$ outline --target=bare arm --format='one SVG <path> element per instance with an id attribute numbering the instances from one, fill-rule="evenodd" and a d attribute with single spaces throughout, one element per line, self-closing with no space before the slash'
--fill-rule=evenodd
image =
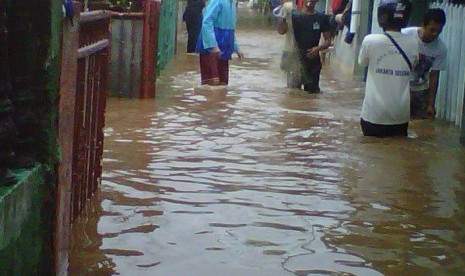
<path id="1" fill-rule="evenodd" d="M 324 43 L 320 45 L 319 44 L 320 49 L 321 50 L 319 51 L 324 50 L 330 47 L 331 45 L 331 33 L 329 32 L 323 32 Z"/>
<path id="2" fill-rule="evenodd" d="M 430 117 L 434 117 L 434 113 L 435 113 L 434 109 L 436 94 L 437 94 L 438 82 L 440 71 L 436 70 L 432 70 L 429 74 L 429 81 L 428 102 L 427 113 Z"/>
<path id="3" fill-rule="evenodd" d="M 324 41 L 322 44 L 307 50 L 307 56 L 310 57 L 318 55 L 320 51 L 327 49 L 331 44 L 331 33 L 329 32 L 323 32 Z"/>
<path id="4" fill-rule="evenodd" d="M 288 27 L 288 23 L 287 25 L 286 19 L 283 18 L 282 20 L 281 18 L 278 24 L 278 28 L 277 26 L 278 33 L 282 35 L 287 33 Z"/>

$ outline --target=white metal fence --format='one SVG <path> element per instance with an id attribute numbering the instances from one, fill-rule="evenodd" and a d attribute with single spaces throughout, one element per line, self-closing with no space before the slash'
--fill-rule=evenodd
<path id="1" fill-rule="evenodd" d="M 432 3 L 431 8 L 441 8 L 446 12 L 447 22 L 441 37 L 446 44 L 448 49 L 448 62 L 446 71 L 442 72 L 440 78 L 438 91 L 436 99 L 436 108 L 438 117 L 454 123 L 458 126 L 462 125 L 464 110 L 465 76 L 465 60 L 464 56 L 465 50 L 465 5 L 456 5 L 445 3 Z"/>

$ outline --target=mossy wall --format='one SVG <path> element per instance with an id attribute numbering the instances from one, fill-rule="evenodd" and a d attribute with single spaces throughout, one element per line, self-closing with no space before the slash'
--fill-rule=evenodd
<path id="1" fill-rule="evenodd" d="M 54 275 L 54 261 L 52 249 L 53 233 L 53 221 L 55 214 L 56 170 L 58 157 L 57 138 L 57 100 L 59 88 L 62 11 L 61 1 L 44 0 L 39 1 L 21 0 L 9 1 L 8 19 L 10 64 L 13 86 L 12 98 L 15 111 L 15 122 L 20 131 L 20 142 L 16 147 L 17 159 L 29 151 L 36 161 L 35 165 L 15 170 L 18 176 L 18 182 L 14 185 L 0 188 L 0 275 Z"/>
<path id="2" fill-rule="evenodd" d="M 17 184 L 7 187 L 0 187 L 0 275 L 39 275 L 42 270 L 40 266 L 43 237 L 47 235 L 50 229 L 42 226 L 41 207 L 45 189 L 44 174 L 44 169 L 41 165 L 32 169 L 16 171 L 19 180 Z"/>

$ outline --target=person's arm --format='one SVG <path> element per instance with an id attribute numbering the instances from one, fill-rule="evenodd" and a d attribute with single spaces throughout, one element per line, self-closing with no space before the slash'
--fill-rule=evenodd
<path id="1" fill-rule="evenodd" d="M 325 41 L 322 44 L 307 50 L 307 57 L 317 56 L 318 55 L 320 51 L 327 49 L 331 44 L 331 30 L 329 22 L 329 19 L 326 15 L 321 22 L 321 32 Z"/>
<path id="2" fill-rule="evenodd" d="M 444 44 L 442 48 L 441 54 L 436 57 L 432 65 L 431 70 L 429 74 L 429 85 L 428 89 L 427 98 L 428 104 L 426 112 L 429 117 L 434 118 L 435 114 L 435 101 L 437 92 L 440 73 L 441 70 L 445 70 L 447 66 L 446 62 L 447 54 L 447 50 Z"/>
<path id="3" fill-rule="evenodd" d="M 233 46 L 234 48 L 233 49 L 234 51 L 237 55 L 239 59 L 245 58 L 244 57 L 244 55 L 240 49 L 235 36 L 234 37 L 234 46 Z"/>
<path id="4" fill-rule="evenodd" d="M 369 65 L 369 59 L 368 48 L 368 44 L 366 38 L 365 38 L 362 43 L 359 54 L 358 61 L 359 65 L 366 67 Z"/>
<path id="5" fill-rule="evenodd" d="M 288 25 L 286 19 L 284 18 L 280 18 L 282 19 L 279 19 L 277 30 L 278 30 L 278 33 L 282 35 L 287 33 L 288 29 Z"/>
<path id="6" fill-rule="evenodd" d="M 206 49 L 211 49 L 211 53 L 220 53 L 214 32 L 214 28 L 213 24 L 218 16 L 220 9 L 220 5 L 219 0 L 209 0 L 204 10 L 203 20 L 201 33 L 203 46 Z"/>
<path id="7" fill-rule="evenodd" d="M 324 31 L 323 34 L 324 42 L 321 44 L 308 50 L 307 51 L 307 56 L 310 57 L 318 55 L 320 51 L 324 50 L 330 47 L 331 45 L 331 33 L 328 31 Z"/>
<path id="8" fill-rule="evenodd" d="M 429 83 L 428 96 L 427 98 L 428 102 L 428 106 L 426 111 L 428 116 L 430 117 L 434 117 L 435 115 L 435 100 L 438 86 L 438 82 L 440 73 L 440 71 L 436 70 L 432 70 L 429 74 Z"/>

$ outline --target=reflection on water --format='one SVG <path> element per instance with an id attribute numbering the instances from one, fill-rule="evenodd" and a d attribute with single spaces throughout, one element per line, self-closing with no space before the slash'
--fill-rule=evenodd
<path id="1" fill-rule="evenodd" d="M 465 232 L 463 222 L 465 218 L 465 152 L 458 143 L 458 130 L 440 122 L 416 121 L 411 124 L 412 139 L 378 139 L 361 137 L 358 122 L 362 84 L 335 81 L 327 71 L 322 78 L 323 95 L 314 95 L 284 89 L 284 78 L 278 70 L 281 40 L 273 31 L 248 28 L 237 35 L 249 59 L 232 62 L 231 86 L 226 90 L 209 91 L 197 88 L 199 80 L 196 57 L 180 54 L 160 78 L 156 101 L 110 99 L 108 104 L 102 190 L 89 213 L 75 227 L 70 271 L 72 275 L 407 275 L 465 274 Z"/>

